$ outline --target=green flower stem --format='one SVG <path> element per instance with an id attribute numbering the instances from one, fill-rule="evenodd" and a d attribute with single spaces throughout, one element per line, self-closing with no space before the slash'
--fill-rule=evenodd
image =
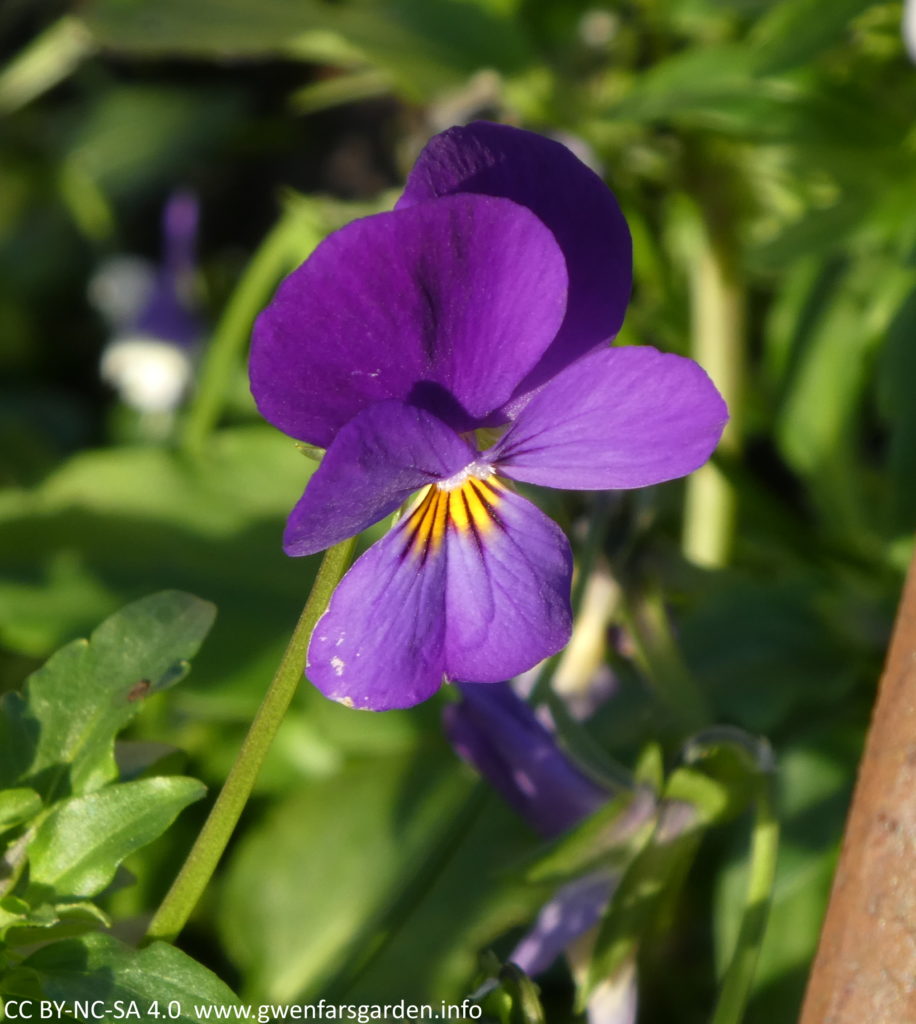
<path id="1" fill-rule="evenodd" d="M 772 773 L 764 773 L 760 778 L 749 870 L 749 876 L 744 913 L 734 953 L 725 975 L 714 1015 L 711 1024 L 739 1024 L 744 1014 L 765 932 L 768 910 L 773 888 L 779 839 L 779 825 L 775 809 L 774 778 Z"/>
<path id="2" fill-rule="evenodd" d="M 331 548 L 325 553 L 313 587 L 270 686 L 258 710 L 222 789 L 182 868 L 151 921 L 147 933 L 147 941 L 157 940 L 174 941 L 184 926 L 206 887 L 222 855 L 251 792 L 263 762 L 302 677 L 307 648 L 314 627 L 327 606 L 334 589 L 349 565 L 355 543 L 354 537 Z"/>
<path id="3" fill-rule="evenodd" d="M 741 446 L 745 349 L 745 287 L 736 264 L 735 246 L 717 236 L 709 226 L 696 223 L 691 228 L 690 278 L 692 355 L 707 371 L 728 405 L 730 418 L 717 451 L 726 456 L 737 456 Z M 683 536 L 683 550 L 686 557 L 697 564 L 713 568 L 728 563 L 735 532 L 736 496 L 734 487 L 716 463 L 708 463 L 689 477 L 687 482 Z"/>
<path id="4" fill-rule="evenodd" d="M 306 257 L 322 238 L 323 232 L 314 215 L 302 204 L 297 204 L 280 218 L 251 259 L 229 301 L 206 350 L 195 392 L 181 428 L 180 447 L 191 456 L 199 456 L 218 421 L 227 395 L 231 389 L 234 375 L 241 362 L 255 317 L 268 300 L 279 279 L 298 262 Z"/>

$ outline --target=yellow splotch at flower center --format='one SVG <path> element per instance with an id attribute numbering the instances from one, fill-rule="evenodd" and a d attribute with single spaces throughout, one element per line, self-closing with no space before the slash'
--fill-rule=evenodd
<path id="1" fill-rule="evenodd" d="M 404 528 L 406 540 L 405 551 L 424 560 L 442 547 L 448 530 L 453 530 L 459 535 L 473 538 L 480 543 L 499 522 L 497 511 L 505 486 L 494 474 L 484 479 L 471 475 L 458 485 L 446 489 L 440 485 L 431 485 L 407 520 Z"/>

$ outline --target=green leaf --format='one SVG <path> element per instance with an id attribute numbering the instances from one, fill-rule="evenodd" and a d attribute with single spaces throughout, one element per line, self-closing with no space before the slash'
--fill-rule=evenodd
<path id="1" fill-rule="evenodd" d="M 148 1016 L 150 1004 L 157 1003 L 161 1016 L 187 1024 L 196 1024 L 198 1019 L 194 1007 L 204 1005 L 239 1006 L 237 997 L 216 975 L 175 947 L 158 942 L 142 950 L 134 950 L 108 935 L 93 934 L 78 938 L 55 943 L 40 950 L 25 961 L 22 968 L 37 975 L 44 997 L 59 1001 L 92 1000 L 136 1002 L 142 1015 L 133 1019 L 153 1019 Z"/>
<path id="2" fill-rule="evenodd" d="M 767 73 L 780 72 L 809 62 L 823 51 L 839 42 L 849 30 L 852 19 L 872 4 L 874 0 L 832 0 L 828 5 L 821 0 L 783 0 L 771 7 L 765 16 L 759 20 L 749 40 L 753 63 L 759 71 Z"/>
<path id="3" fill-rule="evenodd" d="M 50 904 L 41 904 L 33 908 L 24 901 L 19 901 L 26 910 L 5 922 L 0 908 L 0 937 L 10 946 L 28 946 L 71 937 L 111 926 L 111 921 L 101 909 L 89 902 Z"/>
<path id="4" fill-rule="evenodd" d="M 468 76 L 483 66 L 511 72 L 523 66 L 528 57 L 528 47 L 515 20 L 491 6 L 468 0 L 366 0 L 335 4 L 320 3 L 315 0 L 199 0 L 191 5 L 180 0 L 158 0 L 153 11 L 145 0 L 90 0 L 82 14 L 85 25 L 101 44 L 118 51 L 137 54 L 179 54 L 210 58 L 283 55 L 315 59 L 325 63 L 348 66 L 367 63 L 394 76 L 404 94 L 427 98 L 430 92 L 462 85 Z"/>
<path id="5" fill-rule="evenodd" d="M 377 942 L 396 926 L 377 919 L 404 885 L 410 885 L 424 866 L 430 843 L 451 820 L 467 796 L 467 782 L 447 750 L 438 762 L 423 761 L 422 779 L 416 772 L 416 761 L 402 756 L 365 759 L 326 779 L 316 781 L 275 806 L 260 828 L 250 831 L 234 851 L 222 892 L 219 915 L 222 934 L 231 956 L 245 971 L 250 983 L 274 1001 L 287 1001 L 314 990 L 330 973 L 356 966 L 347 951 L 365 935 L 377 956 Z M 427 978 L 418 978 L 413 988 L 404 989 L 407 979 L 395 978 L 402 994 L 412 997 Z M 473 907 L 477 894 L 463 893 L 465 907 Z M 303 927 L 303 922 L 315 922 L 315 927 Z"/>
<path id="6" fill-rule="evenodd" d="M 290 54 L 303 44 L 307 33 L 326 30 L 326 5 L 310 0 L 197 0 L 190 4 L 180 0 L 158 0 L 153 7 L 145 0 L 90 0 L 80 11 L 87 28 L 103 46 L 124 53 L 139 55 L 182 55 L 217 58 Z"/>
<path id="7" fill-rule="evenodd" d="M 224 430 L 211 439 L 205 458 L 193 464 L 163 446 L 128 446 L 83 452 L 66 462 L 34 489 L 0 491 L 0 643 L 40 659 L 74 636 L 86 635 L 100 620 L 139 595 L 168 587 L 202 595 L 215 602 L 221 611 L 210 642 L 195 663 L 194 678 L 176 698 L 184 710 L 248 723 L 282 652 L 317 565 L 316 559 L 288 559 L 281 547 L 283 524 L 314 466 L 274 429 L 259 425 Z M 203 754 L 219 752 L 219 745 L 209 744 Z M 8 754 L 0 741 L 0 766 Z"/>
<path id="8" fill-rule="evenodd" d="M 63 801 L 40 825 L 29 847 L 30 892 L 54 891 L 59 897 L 91 896 L 101 891 L 113 878 L 118 866 L 130 853 L 154 840 L 168 827 L 183 808 L 204 795 L 205 787 L 196 780 L 180 777 L 162 777 L 108 786 L 97 792 Z"/>
<path id="9" fill-rule="evenodd" d="M 59 651 L 27 680 L 23 697 L 7 696 L 0 705 L 0 742 L 0 771 L 0 780 L 8 785 L 26 781 L 48 799 L 94 790 L 117 776 L 113 751 L 115 734 L 137 713 L 144 697 L 177 681 L 187 670 L 186 660 L 195 654 L 213 621 L 216 609 L 209 603 L 178 591 L 168 591 L 135 602 L 106 620 L 88 640 L 76 640 Z"/>
<path id="10" fill-rule="evenodd" d="M 35 816 L 41 810 L 42 802 L 40 797 L 34 790 L 27 788 L 14 788 L 0 791 L 0 830 L 20 824 Z"/>

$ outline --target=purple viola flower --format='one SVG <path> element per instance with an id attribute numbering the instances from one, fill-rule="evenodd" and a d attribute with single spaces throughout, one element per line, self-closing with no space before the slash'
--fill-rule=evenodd
<path id="1" fill-rule="evenodd" d="M 506 126 L 478 123 L 437 135 L 421 154 L 396 209 L 351 223 L 326 239 L 286 281 L 256 323 L 250 362 L 252 392 L 264 417 L 292 436 L 328 450 L 286 525 L 284 548 L 292 556 L 312 554 L 367 528 L 421 492 L 397 526 L 358 560 L 341 582 L 309 645 L 307 675 L 324 694 L 351 706 L 375 710 L 412 706 L 434 694 L 445 678 L 490 683 L 516 675 L 563 647 L 569 637 L 571 552 L 559 527 L 513 489 L 512 480 L 571 489 L 638 488 L 688 474 L 710 457 L 728 414 L 705 373 L 693 361 L 647 348 L 608 348 L 621 324 L 630 288 L 630 242 L 616 199 L 598 177 L 558 142 Z M 480 427 L 503 431 L 493 446 L 481 448 L 472 440 Z"/>

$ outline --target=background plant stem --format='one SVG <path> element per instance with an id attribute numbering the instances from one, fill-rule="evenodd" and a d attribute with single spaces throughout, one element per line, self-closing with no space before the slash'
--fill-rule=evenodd
<path id="1" fill-rule="evenodd" d="M 730 247 L 715 237 L 706 225 L 696 225 L 696 242 L 690 276 L 692 355 L 708 373 L 729 406 L 730 419 L 717 450 L 727 456 L 737 455 L 741 446 L 744 365 L 745 295 Z M 708 463 L 688 478 L 685 503 L 683 549 L 688 559 L 703 566 L 718 567 L 729 561 L 735 528 L 736 496 L 733 486 L 715 463 Z"/>
<path id="2" fill-rule="evenodd" d="M 227 395 L 231 393 L 233 375 L 239 365 L 257 313 L 265 306 L 279 279 L 314 248 L 323 235 L 318 226 L 297 207 L 284 214 L 265 238 L 249 262 L 231 297 L 207 347 L 197 380 L 197 385 L 182 426 L 179 443 L 182 450 L 195 457 L 201 453 L 208 437 L 217 424 Z"/>
<path id="3" fill-rule="evenodd" d="M 224 785 L 182 868 L 151 921 L 146 936 L 147 940 L 174 941 L 184 926 L 207 885 L 223 853 L 251 792 L 262 764 L 302 677 L 308 644 L 313 630 L 350 561 L 355 543 L 354 537 L 329 549 L 324 556 L 311 592 L 269 688 L 254 718 Z"/>
<path id="4" fill-rule="evenodd" d="M 760 775 L 755 819 L 752 838 L 748 881 L 744 913 L 732 959 L 724 977 L 712 1024 L 740 1024 L 745 1011 L 766 928 L 768 911 L 774 883 L 779 839 L 779 824 L 775 804 L 775 779 L 773 773 L 765 772 Z"/>

